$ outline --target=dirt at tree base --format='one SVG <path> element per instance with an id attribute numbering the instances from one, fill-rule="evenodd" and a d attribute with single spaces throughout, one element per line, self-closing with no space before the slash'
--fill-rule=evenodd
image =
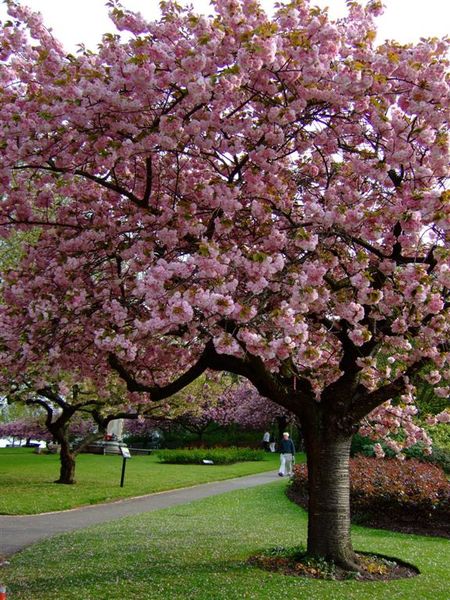
<path id="1" fill-rule="evenodd" d="M 294 551 L 290 556 L 287 548 L 285 553 L 280 553 L 276 555 L 264 554 L 255 555 L 248 560 L 249 564 L 270 571 L 280 572 L 286 575 L 328 580 L 343 581 L 351 580 L 362 581 L 387 581 L 414 577 L 420 573 L 417 568 L 398 559 L 375 554 L 355 553 L 361 565 L 361 571 L 349 571 L 322 559 L 312 559 L 305 554 L 299 557 Z"/>

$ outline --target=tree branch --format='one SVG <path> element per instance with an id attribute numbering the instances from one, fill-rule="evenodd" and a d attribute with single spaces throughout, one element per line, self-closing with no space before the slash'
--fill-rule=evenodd
<path id="1" fill-rule="evenodd" d="M 25 400 L 27 405 L 32 405 L 32 404 L 40 406 L 46 411 L 46 419 L 45 424 L 48 429 L 51 424 L 52 424 L 53 420 L 53 409 L 43 400 L 38 398 L 34 398 L 34 399 Z"/>
<path id="2" fill-rule="evenodd" d="M 60 395 L 56 393 L 49 387 L 45 387 L 37 390 L 37 394 L 44 397 L 58 405 L 63 410 L 69 407 L 68 403 L 64 401 Z"/>
<path id="3" fill-rule="evenodd" d="M 406 385 L 405 380 L 406 377 L 410 378 L 423 368 L 428 361 L 426 358 L 423 358 L 408 367 L 404 373 L 403 373 L 393 381 L 372 392 L 368 393 L 364 390 L 363 386 L 359 386 L 359 389 L 355 395 L 347 418 L 354 423 L 358 423 L 373 410 L 385 402 L 391 399 L 404 391 Z"/>
<path id="4" fill-rule="evenodd" d="M 347 234 L 340 233 L 340 235 L 344 237 L 348 237 L 351 241 L 362 247 L 372 253 L 380 259 L 383 260 L 387 258 L 382 252 L 371 244 L 362 239 L 358 237 L 351 236 L 347 236 Z"/>
<path id="5" fill-rule="evenodd" d="M 144 193 L 142 200 L 142 204 L 146 207 L 148 206 L 151 194 L 152 188 L 153 175 L 152 168 L 152 159 L 151 154 L 146 160 L 146 185 Z"/>
<path id="6" fill-rule="evenodd" d="M 99 432 L 92 433 L 88 435 L 82 440 L 81 444 L 76 447 L 76 449 L 73 449 L 73 456 L 77 456 L 79 454 L 90 444 L 95 441 L 102 438 L 104 434 L 102 431 L 97 431 Z"/>
<path id="7" fill-rule="evenodd" d="M 212 341 L 206 344 L 204 350 L 195 364 L 182 375 L 168 385 L 160 387 L 158 386 L 151 386 L 138 382 L 134 376 L 122 365 L 117 356 L 112 353 L 109 354 L 108 361 L 111 368 L 117 372 L 127 385 L 127 389 L 131 392 L 142 392 L 149 393 L 152 401 L 157 401 L 169 397 L 178 392 L 198 378 L 208 367 L 208 355 L 214 347 Z"/>
<path id="8" fill-rule="evenodd" d="M 73 173 L 74 175 L 78 175 L 86 179 L 88 179 L 106 188 L 128 198 L 129 200 L 138 205 L 142 205 L 140 199 L 131 192 L 120 186 L 102 177 L 97 176 L 87 172 L 82 169 L 76 169 L 74 170 L 66 168 L 59 168 L 50 162 L 49 161 L 49 166 L 41 165 L 21 165 L 13 168 L 16 170 L 30 169 L 44 170 L 62 174 L 67 173 Z"/>
<path id="9" fill-rule="evenodd" d="M 285 387 L 280 379 L 269 371 L 259 357 L 248 354 L 245 359 L 229 355 L 217 353 L 214 347 L 208 355 L 208 368 L 217 371 L 227 371 L 247 378 L 255 387 L 261 395 L 279 404 L 289 410 L 294 411 L 296 405 L 295 400 L 295 394 L 293 394 Z M 303 387 L 307 380 L 298 379 L 299 385 Z M 302 391 L 306 393 L 306 389 L 302 387 Z"/>
<path id="10" fill-rule="evenodd" d="M 392 182 L 395 188 L 398 189 L 401 185 L 403 181 L 404 177 L 404 166 L 402 165 L 401 164 L 400 173 L 397 173 L 395 169 L 391 169 L 388 171 L 388 175 Z"/>

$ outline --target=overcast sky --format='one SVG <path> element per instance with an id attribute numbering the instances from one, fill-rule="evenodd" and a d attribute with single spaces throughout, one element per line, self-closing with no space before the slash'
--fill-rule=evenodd
<path id="1" fill-rule="evenodd" d="M 61 40 L 69 52 L 73 51 L 81 41 L 94 50 L 103 33 L 114 30 L 108 18 L 104 0 L 24 0 L 23 3 L 42 13 L 48 26 L 52 28 L 55 36 Z M 395 39 L 403 43 L 416 41 L 421 37 L 449 35 L 450 31 L 450 0 L 384 0 L 385 13 L 379 20 L 379 41 L 386 39 Z M 148 19 L 157 18 L 158 12 L 159 0 L 123 0 L 122 4 L 126 7 L 140 12 Z M 315 0 L 314 5 L 329 6 L 332 16 L 339 16 L 345 14 L 345 0 Z M 209 0 L 191 0 L 192 5 L 200 12 L 211 13 Z M 272 8 L 275 0 L 262 0 L 262 4 L 269 12 Z M 4 6 L 0 5 L 0 18 L 4 17 L 5 11 Z M 183 4 L 186 0 L 178 0 Z"/>

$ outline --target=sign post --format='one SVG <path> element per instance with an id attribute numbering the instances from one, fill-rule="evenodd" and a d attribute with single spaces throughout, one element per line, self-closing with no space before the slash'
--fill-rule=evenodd
<path id="1" fill-rule="evenodd" d="M 131 455 L 129 449 L 121 446 L 120 449 L 121 454 L 123 458 L 122 469 L 121 475 L 120 488 L 124 486 L 125 473 L 126 465 L 126 461 L 131 458 Z"/>

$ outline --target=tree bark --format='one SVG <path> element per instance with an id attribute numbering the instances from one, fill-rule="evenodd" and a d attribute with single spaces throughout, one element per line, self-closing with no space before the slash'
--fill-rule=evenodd
<path id="1" fill-rule="evenodd" d="M 55 481 L 55 483 L 71 485 L 75 483 L 75 468 L 76 466 L 75 455 L 71 450 L 70 445 L 64 430 L 60 430 L 54 433 L 54 436 L 61 448 L 60 453 L 60 474 L 59 479 Z"/>
<path id="2" fill-rule="evenodd" d="M 344 433 L 330 426 L 326 426 L 317 414 L 315 420 L 304 428 L 308 470 L 309 503 L 308 508 L 308 533 L 307 552 L 312 555 L 334 561 L 338 565 L 349 570 L 359 570 L 358 561 L 352 547 L 350 529 L 350 493 L 349 460 L 352 435 Z"/>
<path id="3" fill-rule="evenodd" d="M 285 432 L 286 431 L 288 422 L 287 418 L 284 414 L 280 416 L 276 417 L 276 419 L 278 430 L 278 440 L 281 440 L 284 431 Z"/>

